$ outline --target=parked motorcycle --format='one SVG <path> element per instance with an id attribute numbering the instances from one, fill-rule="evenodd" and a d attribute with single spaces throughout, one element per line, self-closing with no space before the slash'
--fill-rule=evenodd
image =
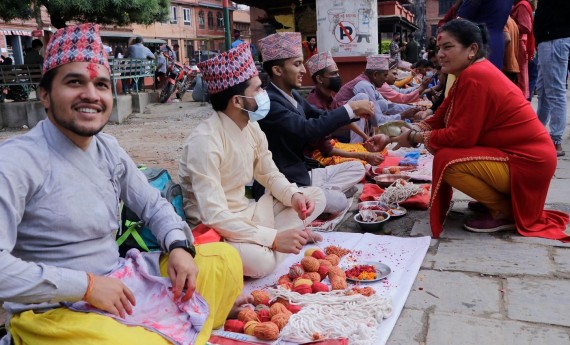
<path id="1" fill-rule="evenodd" d="M 190 89 L 193 82 L 197 74 L 197 71 L 192 69 L 191 67 L 184 65 L 185 70 L 185 74 L 184 79 L 181 84 L 181 86 L 178 90 L 176 94 L 176 97 L 181 100 L 185 93 Z"/>
<path id="2" fill-rule="evenodd" d="M 159 98 L 159 102 L 163 103 L 167 102 L 170 97 L 174 92 L 178 90 L 178 94 L 184 88 L 185 81 L 187 74 L 187 70 L 184 65 L 177 62 L 167 53 L 163 53 L 168 63 L 166 74 L 166 82 L 161 91 Z"/>

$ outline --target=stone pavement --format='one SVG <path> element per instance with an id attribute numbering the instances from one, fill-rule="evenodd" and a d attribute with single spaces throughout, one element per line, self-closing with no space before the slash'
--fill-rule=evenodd
<path id="1" fill-rule="evenodd" d="M 555 241 L 522 237 L 513 232 L 490 234 L 474 234 L 463 230 L 462 225 L 465 216 L 470 214 L 465 207 L 470 198 L 458 192 L 454 196 L 454 205 L 444 225 L 445 229 L 440 239 L 433 241 L 403 311 L 387 345 L 506 345 L 517 344 L 556 345 L 570 345 L 570 249 L 570 245 Z M 208 106 L 202 107 L 197 103 L 182 102 L 171 104 L 151 104 L 144 113 L 132 117 L 124 124 L 107 126 L 104 131 L 117 137 L 120 143 L 137 162 L 167 167 L 176 180 L 177 162 L 184 139 L 201 119 L 208 116 Z M 568 156 L 559 159 L 559 165 L 551 184 L 546 207 L 570 212 L 570 199 L 566 196 L 570 191 L 570 142 L 567 138 L 563 144 Z M 389 222 L 384 229 L 385 233 L 400 236 L 430 236 L 428 211 L 409 211 L 406 216 Z M 356 202 L 338 227 L 338 231 L 361 232 L 352 218 L 356 211 Z M 0 131 L 0 141 L 23 131 Z"/>

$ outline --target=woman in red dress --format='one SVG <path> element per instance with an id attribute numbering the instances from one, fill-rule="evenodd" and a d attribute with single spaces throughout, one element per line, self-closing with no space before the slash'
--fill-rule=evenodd
<path id="1" fill-rule="evenodd" d="M 484 211 L 481 217 L 467 220 L 464 225 L 466 229 L 476 232 L 490 232 L 516 228 L 521 235 L 550 238 L 568 242 L 570 237 L 564 233 L 569 220 L 568 214 L 552 210 L 543 210 L 550 182 L 556 168 L 557 160 L 555 149 L 547 132 L 529 103 L 523 96 L 520 89 L 509 80 L 492 64 L 486 59 L 486 29 L 464 19 L 456 19 L 443 26 L 437 39 L 439 49 L 438 58 L 443 72 L 455 75 L 457 79 L 444 102 L 432 117 L 414 126 L 411 131 L 404 127 L 401 135 L 393 139 L 400 146 L 411 146 L 423 143 L 428 150 L 434 154 L 433 179 L 430 219 L 433 236 L 437 238 L 443 230 L 443 223 L 451 202 L 453 187 L 476 199 L 468 206 Z"/>

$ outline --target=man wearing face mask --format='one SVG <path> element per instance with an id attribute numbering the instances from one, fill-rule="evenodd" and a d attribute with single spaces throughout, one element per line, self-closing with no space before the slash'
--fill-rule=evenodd
<path id="1" fill-rule="evenodd" d="M 304 222 L 309 223 L 322 213 L 325 205 L 324 193 L 317 187 L 299 188 L 290 182 L 277 168 L 268 149 L 268 142 L 257 122 L 268 114 L 270 102 L 267 93 L 261 88 L 261 82 L 254 64 L 248 44 L 243 44 L 198 65 L 209 90 L 213 114 L 194 129 L 184 145 L 179 167 L 179 178 L 183 191 L 185 213 L 190 226 L 203 224 L 216 230 L 227 242 L 238 250 L 242 259 L 245 277 L 262 277 L 272 273 L 276 265 L 289 253 L 299 253 L 305 243 L 322 240 L 320 235 L 304 229 Z M 254 178 L 269 191 L 256 202 L 245 197 L 245 188 Z"/>
<path id="2" fill-rule="evenodd" d="M 333 110 L 332 103 L 334 95 L 340 90 L 342 83 L 338 68 L 332 57 L 331 53 L 328 51 L 317 54 L 307 60 L 306 64 L 315 86 L 306 99 L 308 103 L 322 110 Z M 384 159 L 382 154 L 375 152 L 370 152 L 361 143 L 353 144 L 346 144 L 333 139 L 333 135 L 330 134 L 310 143 L 310 150 L 307 155 L 316 160 L 321 164 L 325 166 L 337 164 L 348 161 L 358 160 L 364 164 L 379 165 Z M 369 139 L 367 135 L 359 129 L 356 123 L 352 123 L 334 132 L 347 131 L 354 131 L 363 137 L 365 141 Z M 367 95 L 358 95 L 357 98 L 362 99 L 367 99 Z"/>

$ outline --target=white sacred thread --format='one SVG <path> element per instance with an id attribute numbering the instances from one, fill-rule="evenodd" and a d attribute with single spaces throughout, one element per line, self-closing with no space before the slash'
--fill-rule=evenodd
<path id="1" fill-rule="evenodd" d="M 312 337 L 317 333 L 324 338 L 334 338 L 343 337 L 348 338 L 351 345 L 372 345 L 376 338 L 377 328 L 383 319 L 392 315 L 392 303 L 390 298 L 377 295 L 372 295 L 368 297 L 358 294 L 346 296 L 344 290 L 334 290 L 330 292 L 321 292 L 303 295 L 279 287 L 267 289 L 272 301 L 280 297 L 295 305 L 299 305 L 303 308 L 298 313 L 291 316 L 287 324 L 280 333 L 283 339 L 292 342 L 302 343 L 316 340 Z"/>
<path id="2" fill-rule="evenodd" d="M 412 183 L 409 183 L 401 179 L 399 179 L 386 188 L 384 192 L 380 197 L 379 201 L 389 205 L 398 204 L 406 200 L 410 197 L 415 195 L 424 193 L 424 189 L 419 186 Z"/>

